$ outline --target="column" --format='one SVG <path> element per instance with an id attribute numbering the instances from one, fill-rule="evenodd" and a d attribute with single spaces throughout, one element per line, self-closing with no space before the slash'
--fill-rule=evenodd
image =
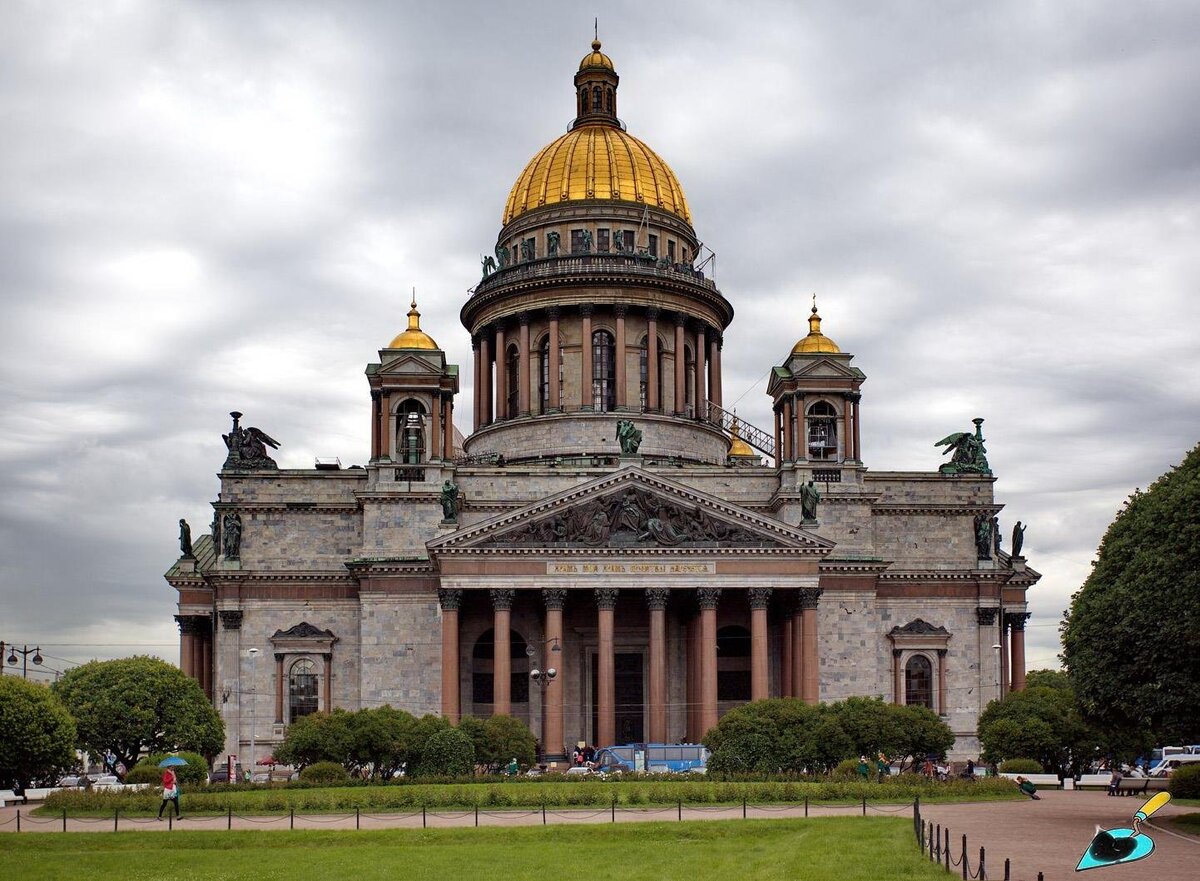
<path id="1" fill-rule="evenodd" d="M 1005 615 L 1011 629 L 1010 646 L 1010 671 L 1011 691 L 1017 692 L 1025 690 L 1025 655 L 1024 634 L 1025 624 L 1031 613 L 1018 612 Z"/>
<path id="2" fill-rule="evenodd" d="M 192 653 L 192 675 L 203 690 L 204 682 L 203 643 L 203 631 L 200 616 L 194 616 L 192 622 L 193 630 Z"/>
<path id="3" fill-rule="evenodd" d="M 946 668 L 946 661 L 948 649 L 937 649 L 938 667 L 937 678 L 938 696 L 937 711 L 940 715 L 945 716 L 949 715 L 949 709 L 947 703 Z"/>
<path id="4" fill-rule="evenodd" d="M 528 313 L 524 312 L 518 315 L 519 327 L 518 346 L 519 350 L 518 379 L 519 384 L 518 401 L 518 407 L 519 415 L 526 416 L 531 414 L 530 395 L 530 332 L 529 327 L 530 317 Z"/>
<path id="5" fill-rule="evenodd" d="M 717 659 L 717 639 L 716 612 L 720 594 L 720 588 L 699 588 L 697 592 L 697 598 L 700 609 L 700 680 L 701 686 L 698 733 L 701 740 L 707 731 L 716 726 L 718 719 Z"/>
<path id="6" fill-rule="evenodd" d="M 721 366 L 721 351 L 723 344 L 723 337 L 720 331 L 714 330 L 710 344 L 710 358 L 709 362 L 710 378 L 710 397 L 717 406 L 723 406 Z"/>
<path id="7" fill-rule="evenodd" d="M 793 439 L 793 460 L 798 461 L 808 461 L 806 427 L 804 417 L 805 399 L 803 395 L 797 395 L 794 400 L 791 410 L 791 424 L 790 429 Z"/>
<path id="8" fill-rule="evenodd" d="M 443 459 L 449 462 L 454 458 L 454 449 L 453 398 L 450 394 L 446 394 L 443 399 Z"/>
<path id="9" fill-rule="evenodd" d="M 792 697 L 799 698 L 803 696 L 804 666 L 804 637 L 802 611 L 800 605 L 798 591 L 791 607 L 792 625 Z"/>
<path id="10" fill-rule="evenodd" d="M 792 633 L 793 625 L 792 617 L 785 601 L 784 605 L 783 618 L 781 622 L 780 657 L 780 697 L 790 697 L 794 696 L 792 675 L 793 671 L 792 650 L 793 637 Z"/>
<path id="11" fill-rule="evenodd" d="M 768 639 L 767 613 L 772 592 L 772 588 L 750 588 L 749 593 L 749 601 L 751 612 L 751 701 L 766 700 L 769 696 Z"/>
<path id="12" fill-rule="evenodd" d="M 482 373 L 479 334 L 472 334 L 472 340 L 473 360 L 474 368 L 472 432 L 477 431 L 482 425 L 481 412 L 482 408 L 481 377 Z"/>
<path id="13" fill-rule="evenodd" d="M 381 392 L 379 428 L 380 436 L 379 458 L 390 459 L 392 446 L 391 442 L 390 419 L 390 396 Z"/>
<path id="14" fill-rule="evenodd" d="M 201 684 L 204 692 L 211 702 L 213 695 L 213 680 L 212 675 L 213 667 L 212 658 L 213 636 L 213 628 L 211 624 L 203 625 L 203 631 L 201 639 L 202 657 L 202 675 Z"/>
<path id="15" fill-rule="evenodd" d="M 508 390 L 506 330 L 504 324 L 498 324 L 495 333 L 495 415 L 496 421 L 507 419 L 512 415 L 508 410 Z"/>
<path id="16" fill-rule="evenodd" d="M 675 375 L 674 404 L 673 410 L 676 416 L 684 416 L 686 405 L 685 381 L 686 377 L 684 328 L 687 317 L 682 313 L 677 313 L 676 318 L 674 352 L 674 371 Z"/>
<path id="17" fill-rule="evenodd" d="M 480 387 L 481 408 L 480 413 L 480 427 L 490 425 L 492 421 L 492 395 L 490 340 L 490 328 L 485 328 L 480 338 L 480 362 L 481 366 Z"/>
<path id="18" fill-rule="evenodd" d="M 686 739 L 690 742 L 695 742 L 699 739 L 696 734 L 697 722 L 697 708 L 699 700 L 699 659 L 698 642 L 699 624 L 698 617 L 694 616 L 687 621 L 685 637 L 686 669 Z"/>
<path id="19" fill-rule="evenodd" d="M 430 447 L 428 456 L 429 460 L 440 458 L 443 450 L 442 438 L 444 413 L 439 394 L 435 393 L 431 397 L 431 412 L 430 416 L 431 428 Z"/>
<path id="20" fill-rule="evenodd" d="M 818 604 L 822 591 L 818 589 L 802 589 L 800 599 L 802 614 L 803 642 L 803 676 L 801 697 L 809 704 L 816 704 L 819 700 L 819 662 L 817 620 Z"/>
<path id="21" fill-rule="evenodd" d="M 324 712 L 332 712 L 333 707 L 332 698 L 332 653 L 323 653 L 323 704 L 322 708 Z"/>
<path id="22" fill-rule="evenodd" d="M 372 410 L 371 449 L 371 458 L 378 458 L 381 450 L 381 422 L 380 411 L 381 407 L 380 394 L 378 390 L 371 390 Z"/>
<path id="23" fill-rule="evenodd" d="M 598 630 L 597 721 L 596 746 L 612 746 L 615 742 L 615 666 L 614 643 L 614 611 L 618 596 L 618 590 L 610 588 L 595 588 L 594 593 L 598 611 Z"/>
<path id="24" fill-rule="evenodd" d="M 775 451 L 775 463 L 777 468 L 783 462 L 783 444 L 782 421 L 782 414 L 779 408 L 773 409 L 774 423 Z"/>
<path id="25" fill-rule="evenodd" d="M 661 406 L 659 399 L 659 374 L 658 353 L 657 320 L 659 312 L 657 308 L 652 307 L 647 310 L 647 377 L 646 408 L 652 412 L 657 412 Z"/>
<path id="26" fill-rule="evenodd" d="M 1001 697 L 1005 696 L 1010 690 L 1010 668 L 1008 652 L 1009 620 L 1009 614 L 1000 610 L 1000 634 L 999 643 L 1001 647 L 1000 652 L 1001 683 L 1000 692 Z"/>
<path id="27" fill-rule="evenodd" d="M 893 669 L 893 703 L 897 705 L 904 705 L 904 695 L 901 663 L 902 649 L 892 649 Z"/>
<path id="28" fill-rule="evenodd" d="M 438 589 L 438 595 L 441 612 L 441 714 L 453 724 L 458 724 L 461 715 L 460 692 L 460 669 L 459 614 L 462 596 L 462 591 L 458 589 Z"/>
<path id="29" fill-rule="evenodd" d="M 615 361 L 614 380 L 616 385 L 615 394 L 615 408 L 624 410 L 627 406 L 627 363 L 626 340 L 626 322 L 627 306 L 623 304 L 617 304 L 614 308 L 616 324 L 615 329 L 615 346 L 614 357 Z"/>
<path id="30" fill-rule="evenodd" d="M 285 655 L 281 653 L 275 653 L 274 657 L 276 669 L 275 682 L 275 724 L 284 724 L 284 665 Z M 242 689 L 243 692 L 248 692 L 248 689 Z M 255 694 L 257 690 L 255 686 Z"/>
<path id="31" fill-rule="evenodd" d="M 562 620 L 567 591 L 561 588 L 542 589 L 542 595 L 546 610 L 544 632 L 546 639 L 543 655 L 544 668 L 556 667 L 557 671 L 555 678 L 549 681 L 544 693 L 542 736 L 542 748 L 547 762 L 565 762 L 567 758 L 563 734 L 564 722 L 564 678 L 563 661 L 566 657 L 565 648 L 562 644 L 563 630 Z M 553 652 L 554 645 L 559 648 L 560 652 Z"/>
<path id="32" fill-rule="evenodd" d="M 861 393 L 855 392 L 850 395 L 850 399 L 853 410 L 853 435 L 854 457 L 855 461 L 862 461 L 860 441 L 860 409 Z"/>
<path id="33" fill-rule="evenodd" d="M 194 637 L 190 619 L 186 616 L 176 615 L 175 619 L 180 633 L 180 656 L 179 665 L 184 675 L 190 677 L 194 675 L 192 670 Z"/>
<path id="34" fill-rule="evenodd" d="M 510 631 L 511 609 L 516 592 L 511 589 L 493 589 L 489 591 L 494 609 L 493 688 L 493 715 L 511 715 L 511 638 Z"/>
<path id="35" fill-rule="evenodd" d="M 695 355 L 695 362 L 693 380 L 693 399 L 695 406 L 693 417 L 699 419 L 707 419 L 707 411 L 705 405 L 707 399 L 705 377 L 706 349 L 704 327 L 697 321 L 693 326 L 694 337 L 693 348 Z"/>
<path id="36" fill-rule="evenodd" d="M 559 323 L 560 311 L 556 306 L 548 310 L 549 325 L 548 346 L 549 361 L 548 368 L 548 410 L 554 412 L 561 409 L 560 367 L 560 358 L 561 354 L 559 338 Z"/>
<path id="37" fill-rule="evenodd" d="M 977 607 L 977 648 L 979 659 L 979 709 L 981 713 L 987 703 L 1000 697 L 1001 672 L 999 668 L 999 651 L 992 648 L 996 638 L 992 635 L 996 624 L 997 607 Z"/>
<path id="38" fill-rule="evenodd" d="M 783 401 L 782 414 L 782 433 L 783 437 L 782 452 L 782 461 L 789 462 L 794 461 L 793 448 L 793 435 L 792 430 L 793 422 L 792 415 L 793 401 L 791 396 L 786 396 Z"/>
<path id="39" fill-rule="evenodd" d="M 589 305 L 584 305 L 579 308 L 582 316 L 581 329 L 581 374 L 580 407 L 585 410 L 591 410 L 593 406 L 593 384 L 592 317 L 593 308 Z"/>
<path id="40" fill-rule="evenodd" d="M 671 592 L 666 588 L 648 588 L 645 593 L 649 616 L 649 742 L 667 743 L 667 663 L 666 610 Z"/>

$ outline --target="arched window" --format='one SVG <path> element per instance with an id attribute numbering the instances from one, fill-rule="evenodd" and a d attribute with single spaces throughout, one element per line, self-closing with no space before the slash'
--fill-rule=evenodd
<path id="1" fill-rule="evenodd" d="M 293 663 L 289 669 L 288 682 L 289 706 L 289 721 L 293 722 L 318 710 L 318 683 L 314 663 L 307 659 L 300 659 Z"/>
<path id="2" fill-rule="evenodd" d="M 593 109 L 597 112 L 601 111 L 602 107 L 602 91 L 599 85 L 593 87 L 593 92 L 592 96 L 593 102 Z"/>
<path id="3" fill-rule="evenodd" d="M 585 87 L 580 90 L 580 111 L 581 115 L 589 112 L 589 104 L 588 89 Z"/>
<path id="4" fill-rule="evenodd" d="M 643 411 L 647 410 L 649 405 L 648 350 L 648 334 L 642 338 L 639 354 L 639 372 L 640 406 Z M 658 408 L 661 409 L 663 400 L 663 383 L 664 379 L 663 366 L 663 344 L 660 338 L 656 350 L 657 372 L 657 396 Z"/>
<path id="5" fill-rule="evenodd" d="M 613 111 L 613 90 L 610 88 L 606 90 L 606 108 L 607 112 L 612 113 Z"/>
<path id="6" fill-rule="evenodd" d="M 520 355 L 516 345 L 508 347 L 506 354 L 507 388 L 506 413 L 508 418 L 514 418 L 519 415 L 519 395 L 520 391 L 519 368 Z"/>
<path id="7" fill-rule="evenodd" d="M 932 665 L 926 656 L 919 654 L 915 654 L 910 657 L 905 666 L 905 704 L 933 708 L 932 675 Z"/>
<path id="8" fill-rule="evenodd" d="M 592 336 L 593 380 L 593 407 L 595 411 L 606 412 L 615 409 L 615 344 L 612 335 L 602 329 L 594 332 Z"/>
<path id="9" fill-rule="evenodd" d="M 476 641 L 472 651 L 472 701 L 476 704 L 492 704 L 494 700 L 494 682 L 493 675 L 495 634 L 493 629 L 487 629 Z M 526 640 L 515 630 L 510 630 L 511 681 L 510 689 L 512 704 L 527 704 L 529 700 L 529 659 Z"/>
<path id="10" fill-rule="evenodd" d="M 750 642 L 751 636 L 749 631 L 744 627 L 736 625 L 721 627 L 717 632 L 718 701 L 743 702 L 749 701 L 751 697 Z"/>
<path id="11" fill-rule="evenodd" d="M 414 465 L 425 461 L 425 433 L 426 423 L 424 406 L 418 400 L 408 399 L 403 402 L 397 412 L 397 427 L 396 431 L 397 457 L 402 463 Z"/>
<path id="12" fill-rule="evenodd" d="M 838 452 L 837 425 L 837 413 L 832 405 L 824 401 L 819 401 L 808 408 L 807 417 L 808 454 L 810 459 L 825 460 L 836 459 Z"/>

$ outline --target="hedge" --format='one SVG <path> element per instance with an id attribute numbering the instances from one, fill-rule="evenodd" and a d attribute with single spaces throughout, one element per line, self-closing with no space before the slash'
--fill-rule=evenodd
<path id="1" fill-rule="evenodd" d="M 1042 764 L 1038 761 L 1026 758 L 1012 758 L 1004 761 L 999 764 L 998 769 L 999 773 L 1015 773 L 1019 774 L 1038 773 L 1042 773 L 1044 769 Z"/>
<path id="2" fill-rule="evenodd" d="M 556 782 L 454 784 L 440 785 L 317 787 L 289 785 L 269 788 L 213 787 L 183 794 L 183 811 L 193 814 L 232 811 L 236 813 L 327 812 L 370 810 L 468 809 L 475 807 L 494 809 L 545 806 L 559 808 L 609 806 L 615 797 L 618 805 L 635 806 L 686 804 L 736 804 L 744 800 L 759 804 L 783 804 L 804 802 L 855 802 L 865 798 L 873 802 L 908 802 L 918 795 L 924 800 L 978 800 L 1015 798 L 1020 795 L 1008 780 L 932 781 L 919 775 L 900 775 L 883 783 L 843 782 L 726 782 L 690 779 Z M 106 791 L 67 791 L 52 793 L 39 811 L 53 815 L 65 810 L 72 814 L 111 815 L 115 809 L 130 814 L 150 814 L 157 810 L 160 798 L 156 792 Z"/>
<path id="3" fill-rule="evenodd" d="M 1193 764 L 1180 767 L 1172 772 L 1169 779 L 1168 790 L 1174 798 L 1200 799 L 1200 764 Z"/>

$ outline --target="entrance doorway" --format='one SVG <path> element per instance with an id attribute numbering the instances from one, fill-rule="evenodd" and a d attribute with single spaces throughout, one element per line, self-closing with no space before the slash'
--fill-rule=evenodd
<path id="1" fill-rule="evenodd" d="M 643 654 L 639 652 L 615 653 L 615 729 L 618 744 L 635 743 L 644 741 L 644 699 Z M 592 654 L 592 709 L 591 742 L 597 747 L 612 746 L 597 742 L 598 722 L 598 655 Z"/>

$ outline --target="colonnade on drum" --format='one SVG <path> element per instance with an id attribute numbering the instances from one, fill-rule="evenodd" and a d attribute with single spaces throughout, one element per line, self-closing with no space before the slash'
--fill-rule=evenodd
<path id="1" fill-rule="evenodd" d="M 687 736 L 697 742 L 718 720 L 717 612 L 723 591 L 719 588 L 671 589 L 653 586 L 642 591 L 647 619 L 648 663 L 646 714 L 648 742 L 668 742 L 668 607 L 673 593 L 688 593 L 694 600 L 694 613 L 685 625 Z M 821 591 L 815 588 L 777 591 L 767 587 L 745 588 L 749 607 L 751 701 L 771 697 L 768 613 L 773 603 L 779 617 L 778 694 L 816 703 L 819 697 L 817 611 Z M 615 650 L 614 615 L 618 602 L 628 603 L 633 592 L 600 586 L 589 591 L 548 588 L 540 590 L 546 645 L 557 645 L 564 651 L 563 609 L 569 593 L 588 595 L 596 614 L 596 743 L 602 747 L 616 742 Z M 441 653 L 442 714 L 456 724 L 461 716 L 460 671 L 460 612 L 464 591 L 460 589 L 439 589 L 442 614 Z M 489 589 L 493 630 L 493 714 L 511 715 L 511 614 L 517 591 L 513 589 Z M 543 707 L 544 741 L 548 759 L 558 759 L 563 744 L 564 682 L 561 676 L 547 683 Z"/>

